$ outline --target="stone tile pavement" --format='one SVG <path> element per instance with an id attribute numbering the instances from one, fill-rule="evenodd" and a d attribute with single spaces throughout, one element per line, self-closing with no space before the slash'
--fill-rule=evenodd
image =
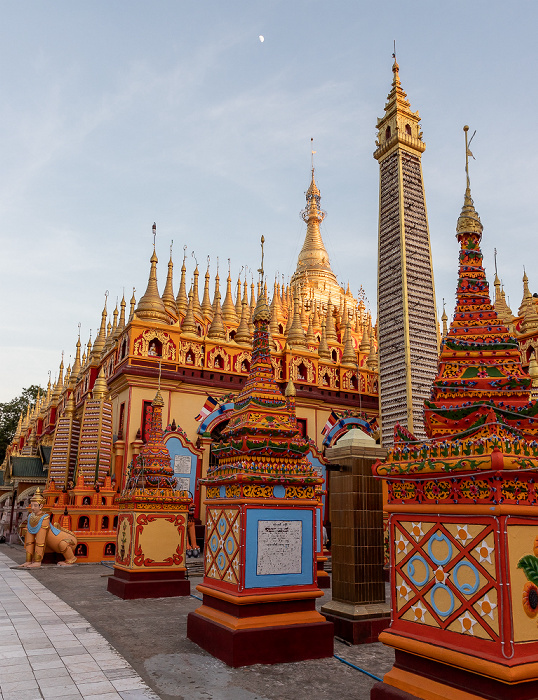
<path id="1" fill-rule="evenodd" d="M 159 700 L 159 696 L 152 691 L 130 665 L 81 615 L 46 588 L 28 572 L 10 568 L 16 563 L 0 551 L 0 700 L 47 700 L 51 699 L 70 700 L 89 698 L 93 700 Z"/>

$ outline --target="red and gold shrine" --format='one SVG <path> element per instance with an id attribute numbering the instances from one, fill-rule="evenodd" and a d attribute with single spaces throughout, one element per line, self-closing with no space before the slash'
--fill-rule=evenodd
<path id="1" fill-rule="evenodd" d="M 275 663 L 333 656 L 333 626 L 316 610 L 315 601 L 324 594 L 318 589 L 316 552 L 322 547 L 317 488 L 323 483 L 306 457 L 310 445 L 299 434 L 295 413 L 295 390 L 290 380 L 284 398 L 274 379 L 269 346 L 269 310 L 262 290 L 255 309 L 252 363 L 248 381 L 238 398 L 220 444 L 212 448 L 218 462 L 203 482 L 207 490 L 207 514 L 204 580 L 197 588 L 203 595 L 203 604 L 188 616 L 188 637 L 215 656 L 234 667 L 258 663 Z"/>
<path id="2" fill-rule="evenodd" d="M 425 402 L 425 427 L 429 440 L 422 442 L 400 427 L 395 429 L 395 444 L 384 463 L 374 466 L 374 473 L 387 482 L 386 510 L 389 515 L 392 624 L 378 639 L 395 649 L 395 665 L 372 690 L 371 700 L 435 700 L 530 700 L 538 696 L 538 405 L 528 400 L 532 381 L 522 368 L 517 344 L 497 315 L 490 299 L 480 248 L 482 225 L 473 205 L 468 180 L 464 204 L 457 226 L 460 259 L 456 309 L 449 333 L 443 339 L 438 371 L 429 400 Z"/>
<path id="3" fill-rule="evenodd" d="M 168 451 L 163 441 L 162 420 L 163 399 L 158 391 L 146 415 L 147 441 L 137 458 L 123 494 L 117 501 L 119 508 L 116 554 L 113 576 L 108 579 L 108 591 L 124 599 L 180 596 L 190 594 L 190 582 L 185 578 L 186 568 L 186 535 L 189 505 L 193 502 L 188 493 L 175 491 L 176 479 L 173 474 Z"/>

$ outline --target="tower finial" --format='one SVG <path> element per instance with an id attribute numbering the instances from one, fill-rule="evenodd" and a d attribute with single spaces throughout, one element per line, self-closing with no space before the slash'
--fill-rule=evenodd
<path id="1" fill-rule="evenodd" d="M 467 181 L 467 187 L 470 187 L 469 168 L 469 156 L 475 159 L 472 153 L 469 148 L 470 144 L 476 133 L 476 129 L 470 139 L 468 141 L 468 136 L 469 126 L 465 125 L 463 129 L 465 133 L 466 162 L 465 168 Z"/>
<path id="2" fill-rule="evenodd" d="M 156 223 L 154 222 L 152 227 L 153 239 L 154 239 L 153 242 L 154 251 L 155 253 L 156 237 Z"/>
<path id="3" fill-rule="evenodd" d="M 260 280 L 263 284 L 264 274 L 264 244 L 265 240 L 263 234 L 261 237 L 261 267 L 257 270 L 260 274 Z"/>
<path id="4" fill-rule="evenodd" d="M 311 137 L 311 166 L 312 174 L 314 174 L 314 155 L 318 152 L 314 150 L 313 149 L 313 137 Z"/>

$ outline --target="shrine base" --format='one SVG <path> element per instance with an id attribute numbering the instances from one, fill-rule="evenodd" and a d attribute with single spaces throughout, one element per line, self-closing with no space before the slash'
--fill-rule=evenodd
<path id="1" fill-rule="evenodd" d="M 386 604 L 352 604 L 333 600 L 322 606 L 321 612 L 327 620 L 333 623 L 335 637 L 342 639 L 352 644 L 366 644 L 378 642 L 379 634 L 390 626 L 390 607 Z"/>
<path id="2" fill-rule="evenodd" d="M 375 684 L 371 692 L 371 700 L 534 700 L 538 697 L 538 681 L 534 680 L 517 683 L 505 683 L 496 679 L 444 664 L 433 660 L 396 650 L 394 667 L 384 677 L 384 682 Z"/>
<path id="3" fill-rule="evenodd" d="M 324 613 L 326 619 L 334 624 L 334 633 L 335 637 L 342 639 L 354 645 L 376 643 L 380 633 L 388 627 L 390 623 L 390 617 L 373 618 L 361 620 L 351 620 Z"/>
<path id="4" fill-rule="evenodd" d="M 315 611 L 315 600 L 295 600 L 273 603 L 237 605 L 204 595 L 204 605 L 188 615 L 187 628 L 187 637 L 214 656 L 233 668 L 260 663 L 271 664 L 329 657 L 333 655 L 333 625 Z"/>
<path id="5" fill-rule="evenodd" d="M 185 578 L 185 570 L 141 572 L 121 569 L 114 567 L 114 574 L 108 580 L 107 591 L 123 599 L 154 598 L 184 596 L 190 595 L 190 581 Z"/>

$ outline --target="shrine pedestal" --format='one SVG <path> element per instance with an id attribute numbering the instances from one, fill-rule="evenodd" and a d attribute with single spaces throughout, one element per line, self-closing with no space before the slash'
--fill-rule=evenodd
<path id="1" fill-rule="evenodd" d="M 148 511 L 140 510 L 141 500 L 148 495 L 141 493 L 130 496 L 137 502 L 128 504 L 139 506 L 135 511 L 125 507 L 124 499 L 120 499 L 120 511 L 117 534 L 116 558 L 114 565 L 114 574 L 108 580 L 107 591 L 123 599 L 170 597 L 190 595 L 190 583 L 186 578 L 186 533 L 188 510 L 191 499 L 186 495 L 182 497 L 173 493 L 162 499 L 161 510 Z M 175 512 L 165 510 L 173 506 Z"/>
<path id="2" fill-rule="evenodd" d="M 188 616 L 187 637 L 212 654 L 233 667 L 259 663 L 270 664 L 333 656 L 333 625 L 316 610 L 315 600 L 324 594 L 317 588 L 314 527 L 316 507 L 314 488 L 299 478 L 264 479 L 262 485 L 245 483 L 241 474 L 233 484 L 208 486 L 204 581 L 196 588 L 203 596 L 203 604 Z"/>
<path id="3" fill-rule="evenodd" d="M 372 476 L 372 466 L 376 461 L 385 457 L 386 451 L 376 446 L 375 441 L 361 431 L 353 430 L 341 439 L 336 447 L 327 450 L 326 457 L 331 465 L 331 491 L 330 495 L 332 572 L 332 601 L 322 606 L 321 613 L 335 625 L 335 635 L 353 644 L 378 642 L 379 633 L 390 625 L 390 606 L 385 603 L 385 585 L 383 573 L 383 520 L 381 483 Z"/>
<path id="4" fill-rule="evenodd" d="M 205 586 L 198 586 L 197 590 L 204 593 L 203 605 L 188 616 L 187 637 L 230 666 L 237 667 L 259 663 L 268 664 L 291 662 L 333 656 L 333 628 L 315 609 L 315 597 L 299 600 L 282 600 L 282 595 L 243 596 L 239 603 L 214 597 L 214 591 L 207 590 Z"/>
<path id="5" fill-rule="evenodd" d="M 120 569 L 115 567 L 113 576 L 109 577 L 107 591 L 123 599 L 152 598 L 183 596 L 190 595 L 190 581 L 185 578 L 185 571 L 147 571 L 139 572 Z"/>
<path id="6" fill-rule="evenodd" d="M 375 604 L 355 605 L 333 600 L 322 607 L 322 613 L 326 619 L 334 624 L 334 636 L 354 644 L 365 644 L 377 642 L 380 633 L 387 628 L 390 622 L 390 612 L 387 614 L 387 604 Z"/>

